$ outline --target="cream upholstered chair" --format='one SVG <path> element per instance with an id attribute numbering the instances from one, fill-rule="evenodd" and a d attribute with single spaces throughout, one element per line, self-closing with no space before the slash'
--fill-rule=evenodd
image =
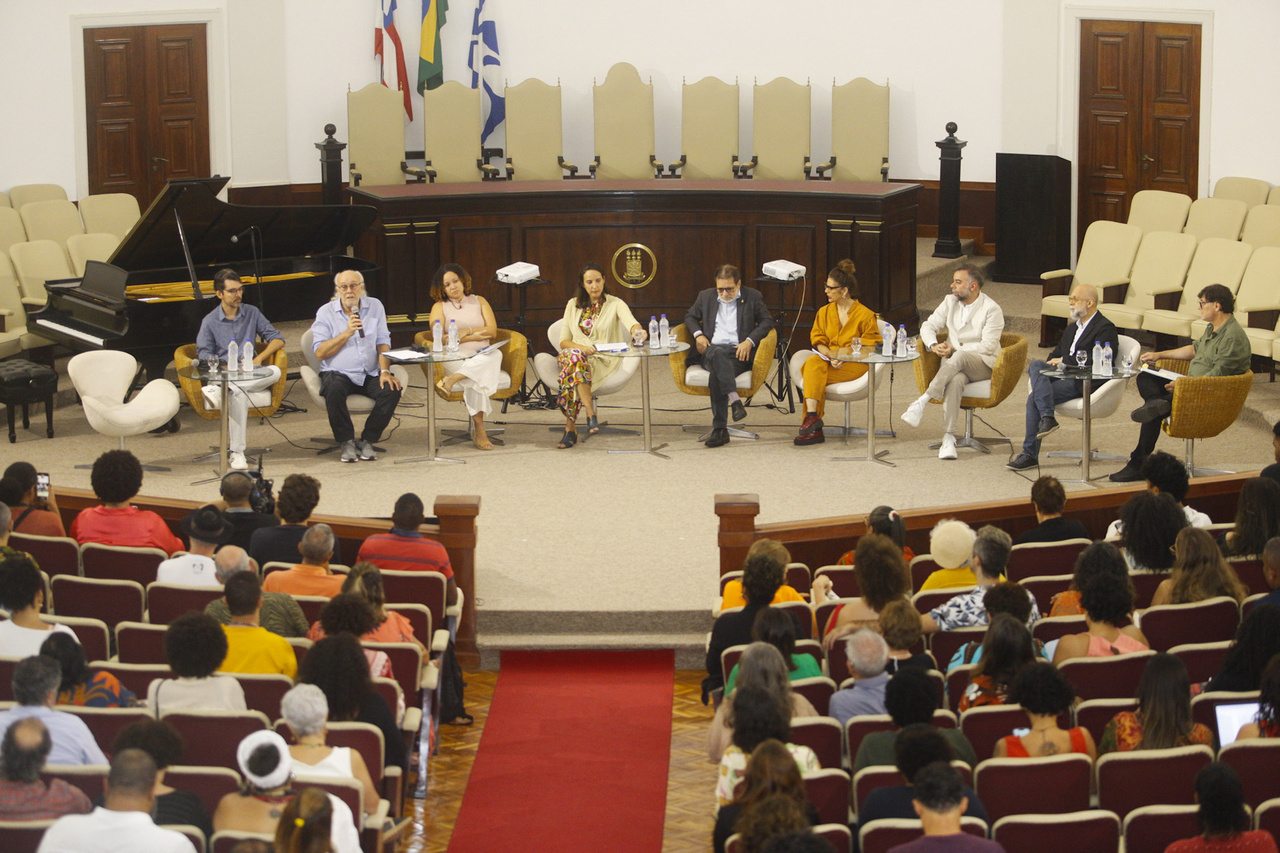
<path id="1" fill-rule="evenodd" d="M 1141 228 L 1144 234 L 1153 231 L 1164 231 L 1181 232 L 1184 228 L 1192 199 L 1187 194 L 1156 190 L 1142 190 L 1135 194 L 1131 201 L 1127 223 Z"/>
<path id="2" fill-rule="evenodd" d="M 777 333 L 775 328 L 764 337 L 754 351 L 752 370 L 738 375 L 735 383 L 740 396 L 748 399 L 756 394 L 767 380 L 776 351 Z M 669 358 L 674 382 L 678 390 L 685 394 L 709 397 L 709 372 L 700 365 L 687 366 L 687 350 L 672 354 Z M 693 341 L 683 323 L 672 328 L 671 333 L 677 341 L 692 345 Z M 735 427 L 730 424 L 727 429 L 731 436 L 755 440 L 760 437 L 755 433 Z M 684 431 L 701 432 L 705 438 L 705 428 L 685 424 Z"/>
<path id="3" fill-rule="evenodd" d="M 1110 288 L 1104 293 L 1098 309 L 1119 328 L 1135 330 L 1142 328 L 1144 313 L 1159 304 L 1171 307 L 1176 305 L 1197 245 L 1194 235 L 1164 231 L 1151 231 L 1143 237 L 1127 283 Z"/>
<path id="4" fill-rule="evenodd" d="M 603 83 L 593 85 L 595 161 L 597 179 L 640 179 L 660 176 L 666 166 L 655 158 L 654 105 L 652 80 L 645 84 L 634 66 L 620 61 L 610 68 Z"/>
<path id="5" fill-rule="evenodd" d="M 65 247 L 66 240 L 73 235 L 85 233 L 83 224 L 77 209 L 72 202 L 65 200 L 49 200 L 25 204 L 19 211 L 29 240 L 51 240 Z"/>
<path id="6" fill-rule="evenodd" d="M 86 233 L 109 233 L 115 235 L 118 241 L 122 241 L 137 223 L 140 218 L 140 208 L 137 200 L 133 195 L 126 193 L 107 193 L 84 196 L 79 202 L 79 210 Z"/>
<path id="7" fill-rule="evenodd" d="M 348 143 L 350 182 L 352 186 L 381 186 L 403 184 L 407 173 L 421 182 L 425 174 L 422 170 L 409 168 L 405 160 L 404 131 L 404 104 L 401 92 L 373 81 L 356 92 L 347 92 Z"/>
<path id="8" fill-rule="evenodd" d="M 71 263 L 72 270 L 75 276 L 83 276 L 86 262 L 92 260 L 105 262 L 109 260 L 120 243 L 120 239 L 111 233 L 99 232 L 74 235 L 68 238 L 66 247 Z"/>
<path id="9" fill-rule="evenodd" d="M 424 148 L 426 159 L 426 173 L 432 182 L 450 183 L 457 182 L 474 182 L 498 176 L 498 169 L 487 164 L 483 157 L 481 138 L 482 128 L 482 91 L 478 88 L 473 89 L 457 81 L 450 81 L 432 90 L 423 92 Z"/>
<path id="10" fill-rule="evenodd" d="M 602 383 L 592 389 L 592 397 L 597 399 L 617 393 L 635 376 L 640 366 L 641 358 L 623 358 L 617 369 Z M 534 357 L 534 366 L 536 374 L 548 388 L 551 394 L 558 394 L 560 389 L 558 380 L 559 366 L 557 355 L 548 353 L 536 353 Z M 563 336 L 564 320 L 561 318 L 552 323 L 547 329 L 547 337 L 554 352 L 558 353 Z M 606 430 L 607 423 L 601 422 L 601 432 L 609 432 L 617 434 L 635 434 L 634 431 L 611 427 Z M 556 427 L 554 431 L 559 431 L 560 427 Z"/>
<path id="11" fill-rule="evenodd" d="M 1090 395 L 1090 421 L 1111 416 L 1117 410 L 1132 379 L 1132 376 L 1118 377 L 1095 386 Z M 1141 347 L 1137 339 L 1119 334 L 1117 351 L 1112 358 L 1117 372 L 1126 354 L 1133 364 L 1137 364 Z M 1083 397 L 1059 403 L 1054 410 L 1055 418 L 1084 419 Z M 1102 453 L 1091 447 L 1090 455 L 1092 460 L 1120 460 L 1128 457 Z M 1048 457 L 1072 458 L 1081 459 L 1080 451 L 1057 451 L 1048 453 Z M 1028 380 L 1028 393 L 1031 384 Z"/>
<path id="12" fill-rule="evenodd" d="M 1261 204 L 1251 208 L 1247 214 L 1240 238 L 1241 242 L 1249 243 L 1256 249 L 1263 247 L 1280 247 L 1280 205 Z"/>
<path id="13" fill-rule="evenodd" d="M 1004 332 L 1001 336 L 1000 349 L 990 379 L 968 383 L 964 386 L 960 405 L 965 414 L 965 434 L 956 440 L 957 447 L 969 447 L 990 454 L 990 444 L 1011 442 L 1008 438 L 980 438 L 973 435 L 973 410 L 980 408 L 994 408 L 1012 393 L 1025 370 L 1029 345 L 1027 339 L 1019 335 Z M 941 359 L 917 338 L 916 345 L 921 357 L 913 362 L 917 385 L 923 395 L 941 366 Z M 939 341 L 947 339 L 945 333 L 939 337 Z M 940 442 L 930 446 L 934 448 L 940 447 Z"/>
<path id="14" fill-rule="evenodd" d="M 1264 359 L 1272 360 L 1274 343 L 1280 336 L 1280 286 L 1280 247 L 1265 246 L 1253 250 L 1236 292 L 1235 313 L 1237 321 L 1244 327 L 1250 341 L 1253 354 Z M 1198 319 L 1191 323 L 1190 337 L 1197 339 L 1204 334 L 1207 323 Z"/>
<path id="15" fill-rule="evenodd" d="M 52 342 L 28 331 L 26 310 L 19 287 L 7 254 L 0 250 L 0 358 L 7 358 L 28 350 L 50 345 Z"/>
<path id="16" fill-rule="evenodd" d="M 7 251 L 14 244 L 27 241 L 25 227 L 17 210 L 9 207 L 0 207 L 0 251 Z"/>
<path id="17" fill-rule="evenodd" d="M 750 162 L 737 162 L 738 177 L 756 177 L 763 180 L 804 180 L 810 173 L 811 88 L 808 82 L 802 85 L 784 77 L 779 77 L 764 85 L 755 84 L 753 92 L 753 154 Z"/>
<path id="18" fill-rule="evenodd" d="M 735 177 L 739 135 L 739 88 L 737 82 L 730 84 L 709 76 L 693 84 L 683 83 L 682 88 L 681 144 L 682 152 L 680 159 L 668 168 L 672 176 L 679 170 L 682 176 L 692 179 L 729 179 Z"/>
<path id="19" fill-rule="evenodd" d="M 1175 381 L 1170 415 L 1162 425 L 1163 431 L 1171 437 L 1186 439 L 1185 466 L 1191 476 L 1233 473 L 1228 471 L 1196 468 L 1194 461 L 1195 440 L 1217 436 L 1233 424 L 1238 419 L 1253 383 L 1254 372 L 1248 371 L 1236 376 L 1184 376 Z M 1185 374 L 1191 362 L 1185 360 L 1161 359 L 1156 362 L 1157 367 Z"/>
<path id="20" fill-rule="evenodd" d="M 1236 199 L 1218 198 L 1198 198 L 1191 204 L 1183 230 L 1196 236 L 1199 241 L 1211 237 L 1219 237 L 1230 240 L 1238 240 L 1248 208 L 1247 204 Z"/>
<path id="21" fill-rule="evenodd" d="M 308 328 L 301 337 L 300 346 L 304 361 L 299 367 L 299 374 L 313 402 L 322 409 L 327 405 L 321 391 L 320 364 L 314 353 L 312 330 Z M 347 397 L 348 410 L 353 414 L 371 411 L 375 402 L 363 394 L 353 394 Z M 408 373 L 404 366 L 392 363 L 391 372 L 404 388 L 408 388 Z M 312 441 L 328 445 L 320 449 L 317 454 L 328 453 L 341 447 L 329 437 L 313 437 Z"/>
<path id="22" fill-rule="evenodd" d="M 577 177 L 578 167 L 563 158 L 561 86 L 557 83 L 554 87 L 533 77 L 514 86 L 505 88 L 506 119 L 506 172 L 509 180 L 559 180 L 565 177 Z"/>
<path id="23" fill-rule="evenodd" d="M 50 240 L 40 240 L 14 244 L 8 251 L 17 277 L 24 302 L 30 306 L 41 306 L 47 303 L 47 292 L 44 286 L 45 282 L 74 278 L 66 251 L 58 244 Z"/>
<path id="24" fill-rule="evenodd" d="M 1242 201 L 1250 207 L 1265 204 L 1272 186 L 1266 181 L 1254 178 L 1228 176 L 1218 179 L 1214 186 L 1212 198 L 1233 199 Z"/>
<path id="25" fill-rule="evenodd" d="M 166 423 L 177 414 L 180 402 L 178 388 L 165 378 L 149 381 L 131 400 L 125 401 L 138 369 L 137 360 L 128 353 L 112 350 L 97 350 L 77 354 L 67 363 L 68 374 L 80 398 L 89 424 L 98 433 L 119 438 L 120 449 L 124 449 L 126 437 L 145 433 Z M 143 466 L 145 470 L 169 470 L 153 466 Z"/>
<path id="26" fill-rule="evenodd" d="M 872 369 L 859 378 L 853 380 L 828 384 L 825 389 L 825 397 L 828 403 L 842 403 L 844 411 L 844 427 L 824 427 L 824 431 L 831 431 L 835 434 L 845 437 L 852 435 L 866 435 L 866 428 L 850 426 L 851 403 L 866 399 L 870 390 L 869 384 L 873 376 L 878 390 L 884 378 L 886 364 L 874 364 Z M 816 352 L 807 348 L 796 351 L 791 357 L 788 365 L 793 384 L 803 398 L 803 367 L 807 359 Z"/>
<path id="27" fill-rule="evenodd" d="M 819 178 L 829 171 L 831 180 L 869 182 L 886 181 L 888 176 L 889 132 L 889 86 L 876 84 L 865 78 L 857 78 L 840 86 L 833 86 L 831 111 L 832 155 L 830 161 L 814 168 Z"/>
<path id="28" fill-rule="evenodd" d="M 1098 219 L 1087 228 L 1075 269 L 1061 269 L 1042 273 L 1041 346 L 1053 346 L 1051 342 L 1055 337 L 1049 318 L 1069 318 L 1068 298 L 1071 287 L 1077 284 L 1091 284 L 1103 293 L 1104 288 L 1128 283 L 1143 233 L 1140 227 Z"/>
<path id="29" fill-rule="evenodd" d="M 523 386 L 528 354 L 528 340 L 522 333 L 507 329 L 497 328 L 493 343 L 508 341 L 501 351 L 501 364 L 497 389 L 490 397 L 495 400 L 506 400 L 518 394 Z M 449 371 L 450 364 L 444 363 L 422 363 L 420 367 L 428 383 L 432 386 L 431 392 L 449 402 L 462 402 L 464 398 L 461 388 L 447 395 L 435 386 Z M 449 437 L 448 442 L 466 440 L 471 437 L 473 424 L 468 418 L 466 430 L 443 430 Z M 432 334 L 429 329 L 416 334 L 414 343 L 429 350 L 432 345 Z M 505 429 L 486 427 L 486 432 L 494 444 L 503 445 L 495 436 L 502 434 Z"/>
<path id="30" fill-rule="evenodd" d="M 1280 204 L 1280 185 L 1272 188 L 1268 195 L 1267 202 L 1269 204 Z"/>
<path id="31" fill-rule="evenodd" d="M 1222 238 L 1207 238 L 1200 241 L 1188 271 L 1177 310 L 1154 308 L 1144 312 L 1142 329 L 1160 334 L 1187 337 L 1191 334 L 1192 322 L 1199 318 L 1198 295 L 1207 285 L 1222 284 L 1234 294 L 1238 289 L 1252 251 L 1251 245 Z"/>
<path id="32" fill-rule="evenodd" d="M 4 208 L 6 207 L 11 208 L 11 203 L 8 195 L 6 192 L 0 191 L 0 208 Z"/>
<path id="33" fill-rule="evenodd" d="M 9 198 L 11 206 L 15 209 L 20 211 L 23 206 L 29 203 L 48 200 L 68 200 L 66 192 L 60 185 L 52 184 L 26 184 L 12 187 L 9 191 Z"/>

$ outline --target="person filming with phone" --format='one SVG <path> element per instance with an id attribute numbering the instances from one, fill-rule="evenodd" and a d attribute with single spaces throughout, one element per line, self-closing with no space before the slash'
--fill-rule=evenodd
<path id="1" fill-rule="evenodd" d="M 0 501 L 10 508 L 12 516 L 12 530 L 21 534 L 60 537 L 65 537 L 66 533 L 55 498 L 50 487 L 49 474 L 38 473 L 31 463 L 21 461 L 9 464 L 0 480 Z"/>

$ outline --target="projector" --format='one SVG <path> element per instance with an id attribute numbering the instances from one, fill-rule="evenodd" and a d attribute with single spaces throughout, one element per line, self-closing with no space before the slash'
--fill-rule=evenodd
<path id="1" fill-rule="evenodd" d="M 511 284 L 521 284 L 539 277 L 540 271 L 539 266 L 525 262 L 517 262 L 496 270 L 496 277 L 501 282 Z"/>
<path id="2" fill-rule="evenodd" d="M 806 270 L 804 266 L 785 260 L 780 259 L 764 263 L 762 269 L 762 275 L 785 281 L 791 281 L 804 277 Z"/>

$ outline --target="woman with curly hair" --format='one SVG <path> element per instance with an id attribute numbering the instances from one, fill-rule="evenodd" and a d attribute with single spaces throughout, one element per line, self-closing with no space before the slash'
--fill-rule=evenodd
<path id="1" fill-rule="evenodd" d="M 1237 735 L 1237 739 L 1250 738 L 1280 738 L 1280 653 L 1272 658 L 1263 672 L 1260 685 L 1259 709 L 1255 721 L 1242 727 Z"/>
<path id="2" fill-rule="evenodd" d="M 1254 607 L 1238 628 L 1232 644 L 1228 650 L 1218 674 L 1205 685 L 1205 691 L 1250 691 L 1260 689 L 1261 676 L 1264 670 L 1275 655 L 1280 653 L 1280 606 L 1260 604 Z"/>
<path id="3" fill-rule="evenodd" d="M 62 672 L 62 678 L 56 703 L 88 707 L 129 707 L 135 704 L 137 696 L 122 685 L 116 676 L 109 672 L 90 670 L 82 646 L 70 635 L 60 632 L 51 632 L 40 648 L 39 654 L 51 657 L 58 661 Z"/>
<path id="4" fill-rule="evenodd" d="M 719 761 L 732 740 L 732 727 L 730 721 L 735 694 L 744 687 L 761 688 L 780 703 L 790 708 L 790 717 L 816 716 L 817 712 L 807 698 L 790 688 L 791 673 L 781 652 L 768 642 L 756 641 L 747 646 L 736 669 L 735 689 L 718 707 L 708 732 L 708 755 L 713 762 Z M 769 612 L 768 608 L 760 613 Z"/>
<path id="5" fill-rule="evenodd" d="M 1159 584 L 1152 598 L 1151 606 L 1192 603 L 1220 596 L 1232 597 L 1238 604 L 1247 596 L 1248 590 L 1239 579 L 1234 570 L 1225 560 L 1211 534 L 1201 528 L 1185 527 L 1177 534 L 1174 547 L 1174 561 L 1170 577 Z M 1270 482 L 1280 489 L 1280 483 Z"/>
<path id="6" fill-rule="evenodd" d="M 1010 735 L 997 742 L 993 755 L 997 758 L 1007 757 L 1022 758 L 1071 753 L 1087 754 L 1093 760 L 1097 752 L 1092 736 L 1083 726 L 1064 731 L 1057 724 L 1058 717 L 1072 707 L 1076 697 L 1075 690 L 1058 669 L 1048 662 L 1037 662 L 1022 669 L 1013 679 L 1008 696 L 1010 702 L 1020 705 L 1028 716 L 1030 732 L 1024 736 Z"/>
<path id="7" fill-rule="evenodd" d="M 1089 576 L 1080 590 L 1087 631 L 1082 633 L 1065 635 L 1060 639 L 1054 653 L 1053 664 L 1059 665 L 1066 660 L 1078 657 L 1103 657 L 1147 650 L 1149 645 L 1144 635 L 1130 620 L 1133 604 L 1132 584 L 1127 577 L 1118 577 L 1110 572 Z"/>
<path id="8" fill-rule="evenodd" d="M 751 754 L 743 778 L 743 791 L 735 800 L 719 809 L 713 834 L 714 853 L 723 853 L 728 839 L 732 834 L 745 832 L 747 816 L 767 801 L 777 798 L 791 801 L 806 820 L 804 826 L 815 825 L 820 821 L 816 807 L 808 801 L 799 767 L 783 742 L 773 739 L 768 739 L 759 744 Z"/>
<path id="9" fill-rule="evenodd" d="M 1207 727 L 1192 720 L 1189 677 L 1184 663 L 1175 656 L 1161 651 L 1148 661 L 1137 690 L 1138 710 L 1120 712 L 1108 722 L 1098 747 L 1099 754 L 1147 749 L 1159 749 L 1196 744 L 1213 745 L 1213 734 Z"/>
<path id="10" fill-rule="evenodd" d="M 732 802 L 737 784 L 746 768 L 748 757 L 764 741 L 774 739 L 782 743 L 797 765 L 801 774 L 821 770 L 817 755 L 807 746 L 789 743 L 791 728 L 790 709 L 783 699 L 761 688 L 743 686 L 736 691 L 728 722 L 732 728 L 732 743 L 724 752 L 720 760 L 716 790 L 717 809 Z"/>
<path id="11" fill-rule="evenodd" d="M 1132 573 L 1168 571 L 1173 562 L 1173 546 L 1178 533 L 1188 524 L 1185 512 L 1174 498 L 1166 494 L 1144 491 L 1135 495 L 1121 507 L 1119 515 L 1121 526 L 1119 545 Z"/>
<path id="12" fill-rule="evenodd" d="M 1233 528 L 1223 533 L 1218 541 L 1224 556 L 1260 558 L 1268 540 L 1280 534 L 1280 483 L 1268 477 L 1255 477 L 1246 480 L 1241 486 Z"/>
<path id="13" fill-rule="evenodd" d="M 863 627 L 879 630 L 879 615 L 890 602 L 908 599 L 910 592 L 910 575 L 900 546 L 889 537 L 870 532 L 860 537 L 854 552 L 854 571 L 861 597 L 843 602 L 834 611 L 828 620 L 823 639 L 824 648 L 831 649 L 838 640 Z M 822 601 L 815 593 L 815 601 Z"/>
<path id="14" fill-rule="evenodd" d="M 908 564 L 916 556 L 914 552 L 905 542 L 906 531 L 905 522 L 901 514 L 886 504 L 874 508 L 868 515 L 866 522 L 866 533 L 873 533 L 889 537 L 902 551 L 904 561 Z M 850 566 L 855 564 L 855 548 L 844 553 L 837 561 L 836 565 Z"/>
<path id="15" fill-rule="evenodd" d="M 167 661 L 177 679 L 153 679 L 148 689 L 147 708 L 157 718 L 164 712 L 182 709 L 247 711 L 243 688 L 233 676 L 215 674 L 228 654 L 227 637 L 221 625 L 210 616 L 202 612 L 191 611 L 176 619 L 166 630 L 164 643 Z"/>
<path id="16" fill-rule="evenodd" d="M 1166 849 L 1165 853 L 1207 853 L 1211 851 L 1230 851 L 1234 853 L 1277 853 L 1277 844 L 1271 833 L 1265 830 L 1250 830 L 1250 817 L 1246 808 L 1242 786 L 1237 773 L 1233 768 L 1220 762 L 1214 762 L 1201 769 L 1195 778 L 1195 789 L 1201 835 L 1173 842 Z"/>
<path id="17" fill-rule="evenodd" d="M 1109 573 L 1123 579 L 1130 589 L 1131 597 L 1133 593 L 1132 581 L 1128 578 L 1128 567 L 1123 554 L 1113 543 L 1104 541 L 1094 543 L 1083 550 L 1076 559 L 1073 577 L 1068 589 L 1053 596 L 1049 615 L 1053 617 L 1083 615 L 1084 610 L 1080 602 L 1080 590 L 1091 576 L 1101 573 Z"/>
<path id="18" fill-rule="evenodd" d="M 983 641 L 981 659 L 970 672 L 970 682 L 961 699 L 958 710 L 962 712 L 969 708 L 986 705 L 1005 704 L 1010 686 L 1018 673 L 1037 659 L 1031 635 L 1026 625 L 1007 613 L 997 613 L 992 618 Z"/>
<path id="19" fill-rule="evenodd" d="M 387 766 L 407 767 L 403 738 L 391 709 L 383 698 L 374 690 L 366 657 L 357 639 L 349 633 L 339 633 L 317 641 L 303 660 L 298 675 L 298 683 L 314 684 L 324 692 L 328 705 L 330 722 L 354 721 L 371 723 L 382 730 L 384 738 L 384 759 Z"/>

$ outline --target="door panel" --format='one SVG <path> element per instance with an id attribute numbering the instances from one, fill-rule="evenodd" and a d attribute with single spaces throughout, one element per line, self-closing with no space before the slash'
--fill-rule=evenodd
<path id="1" fill-rule="evenodd" d="M 147 191 L 145 128 L 146 119 L 144 71 L 145 67 L 145 49 L 141 40 L 141 27 L 90 28 L 84 31 L 88 149 L 89 192 L 127 192 L 138 196 L 141 205 L 150 200 Z"/>
<path id="2" fill-rule="evenodd" d="M 1147 38 L 1153 59 L 1144 84 L 1145 122 L 1143 137 L 1151 143 L 1144 147 L 1153 160 L 1145 171 L 1143 188 L 1158 189 L 1196 195 L 1199 126 L 1198 86 L 1200 62 L 1199 27 L 1192 33 L 1186 32 L 1188 25 L 1151 23 L 1147 25 L 1149 34 Z"/>

